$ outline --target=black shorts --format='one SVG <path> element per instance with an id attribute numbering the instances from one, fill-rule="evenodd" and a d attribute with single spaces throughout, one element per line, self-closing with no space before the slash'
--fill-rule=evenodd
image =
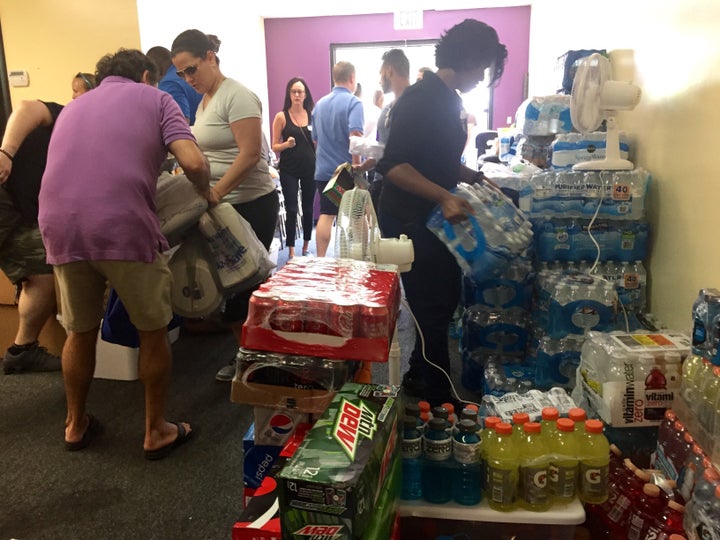
<path id="1" fill-rule="evenodd" d="M 336 216 L 338 213 L 338 207 L 327 196 L 322 193 L 329 182 L 327 181 L 321 181 L 315 180 L 316 184 L 319 195 L 320 203 L 320 214 L 323 214 Z"/>

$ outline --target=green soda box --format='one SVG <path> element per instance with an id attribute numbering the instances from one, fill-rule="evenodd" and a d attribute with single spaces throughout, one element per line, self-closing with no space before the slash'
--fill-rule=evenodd
<path id="1" fill-rule="evenodd" d="M 374 384 L 346 383 L 338 392 L 328 408 L 310 431 L 301 445 L 279 474 L 282 540 L 350 540 L 361 539 L 371 521 L 371 517 L 397 452 L 397 416 L 399 387 Z"/>

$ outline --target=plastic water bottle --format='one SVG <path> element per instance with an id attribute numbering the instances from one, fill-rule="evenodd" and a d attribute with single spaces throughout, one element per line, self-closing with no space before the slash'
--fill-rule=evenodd
<path id="1" fill-rule="evenodd" d="M 683 521 L 684 517 L 685 507 L 681 504 L 671 500 L 663 511 L 653 522 L 648 528 L 645 538 L 661 539 L 668 538 L 674 534 L 684 535 Z"/>
<path id="2" fill-rule="evenodd" d="M 560 502 L 569 502 L 575 498 L 578 478 L 579 463 L 578 458 L 580 454 L 577 439 L 574 434 L 575 426 L 574 422 L 566 418 L 561 418 L 556 422 L 557 432 L 550 446 L 553 457 L 550 467 L 550 486 L 554 499 Z"/>
<path id="3" fill-rule="evenodd" d="M 551 506 L 550 491 L 548 481 L 550 458 L 549 450 L 541 433 L 541 424 L 534 422 L 522 423 L 523 433 L 520 439 L 519 500 L 521 506 L 532 511 L 545 511 Z"/>
<path id="4" fill-rule="evenodd" d="M 584 424 L 584 431 L 579 440 L 580 461 L 579 466 L 579 497 L 584 503 L 600 504 L 607 500 L 608 492 L 610 456 L 610 446 L 603 432 L 603 423 L 598 420 L 587 420 Z"/>
<path id="5" fill-rule="evenodd" d="M 402 420 L 403 429 L 401 442 L 402 474 L 402 480 L 400 498 L 406 500 L 414 500 L 422 498 L 422 475 L 423 471 L 422 454 L 422 435 L 417 424 L 417 418 L 410 416 L 405 416 Z"/>
<path id="6" fill-rule="evenodd" d="M 454 502 L 465 505 L 474 505 L 480 503 L 482 490 L 482 474 L 481 443 L 480 438 L 477 434 L 477 426 L 472 420 L 464 419 L 459 422 L 458 430 L 453 439 L 453 455 L 456 466 L 456 478 L 453 484 L 452 492 Z"/>
<path id="7" fill-rule="evenodd" d="M 683 524 L 685 531 L 691 532 L 691 537 L 700 539 L 711 538 L 713 524 L 710 521 L 710 511 L 712 506 L 715 501 L 716 491 L 720 484 L 720 475 L 712 466 L 705 470 L 703 475 L 696 485 L 691 499 L 686 506 Z"/>
<path id="8" fill-rule="evenodd" d="M 701 392 L 702 397 L 697 416 L 700 423 L 709 433 L 713 433 L 715 425 L 715 404 L 720 394 L 720 366 L 712 366 L 712 375 L 703 383 Z"/>
<path id="9" fill-rule="evenodd" d="M 452 439 L 447 430 L 447 421 L 442 418 L 432 418 L 429 423 L 428 428 L 423 436 L 424 450 L 422 477 L 422 492 L 425 500 L 432 503 L 441 504 L 451 501 L 452 495 L 451 489 L 453 479 L 451 462 L 452 452 Z"/>
<path id="10" fill-rule="evenodd" d="M 638 499 L 634 501 L 628 522 L 627 533 L 628 540 L 644 540 L 650 525 L 654 522 L 655 518 L 662 509 L 665 503 L 660 495 L 661 491 L 659 487 L 654 484 L 648 483 L 644 485 L 642 493 Z"/>
<path id="11" fill-rule="evenodd" d="M 513 509 L 516 503 L 519 474 L 519 451 L 512 439 L 512 427 L 509 423 L 500 422 L 495 426 L 496 438 L 491 441 L 487 450 L 486 477 L 486 487 L 488 503 L 491 508 L 501 511 L 509 511 Z"/>

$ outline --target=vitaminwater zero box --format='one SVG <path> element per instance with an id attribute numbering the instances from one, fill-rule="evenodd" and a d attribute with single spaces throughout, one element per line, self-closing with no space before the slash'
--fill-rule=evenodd
<path id="1" fill-rule="evenodd" d="M 396 453 L 398 395 L 399 387 L 370 384 L 346 383 L 337 394 L 328 408 L 310 431 L 301 445 L 279 475 L 282 530 L 284 540 L 332 539 L 337 540 L 361 539 L 367 528 Z"/>
<path id="2" fill-rule="evenodd" d="M 614 427 L 637 427 L 658 425 L 667 409 L 673 407 L 673 401 L 680 389 L 682 362 L 690 352 L 690 338 L 682 333 L 630 334 L 623 333 L 613 334 L 590 331 L 582 348 L 580 365 L 581 390 L 591 406 L 605 422 Z M 580 389 L 578 384 L 572 398 Z"/>

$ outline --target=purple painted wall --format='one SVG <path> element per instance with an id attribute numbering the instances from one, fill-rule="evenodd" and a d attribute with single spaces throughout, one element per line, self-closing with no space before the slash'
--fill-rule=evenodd
<path id="1" fill-rule="evenodd" d="M 508 58 L 503 76 L 494 93 L 493 127 L 505 126 L 507 116 L 513 117 L 523 99 L 525 76 L 528 70 L 530 18 L 530 6 L 443 11 L 424 11 L 424 29 L 397 31 L 393 29 L 393 13 L 364 15 L 274 19 L 265 19 L 265 31 L 270 109 L 268 115 L 271 121 L 282 107 L 285 87 L 290 77 L 301 76 L 306 80 L 316 101 L 330 91 L 330 44 L 428 39 L 437 39 L 446 30 L 467 18 L 478 19 L 495 28 L 501 41 L 508 48 Z"/>

